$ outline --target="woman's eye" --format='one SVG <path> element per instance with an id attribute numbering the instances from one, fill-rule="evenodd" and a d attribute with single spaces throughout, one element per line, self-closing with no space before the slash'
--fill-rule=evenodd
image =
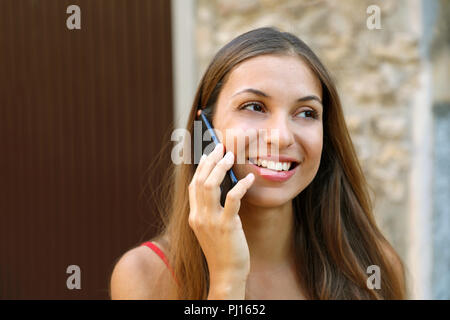
<path id="1" fill-rule="evenodd" d="M 302 112 L 301 112 L 297 115 L 306 114 L 308 115 L 304 117 L 307 118 L 317 118 L 317 112 L 313 110 L 307 110 Z M 299 116 L 302 117 L 304 116 Z"/>
<path id="2" fill-rule="evenodd" d="M 249 104 L 245 104 L 241 109 L 245 109 L 253 111 L 260 112 L 264 111 L 263 107 L 261 105 L 254 103 L 247 103 Z"/>

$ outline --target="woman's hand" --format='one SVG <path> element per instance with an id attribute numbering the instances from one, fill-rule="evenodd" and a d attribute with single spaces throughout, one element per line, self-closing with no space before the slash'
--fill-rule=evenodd
<path id="1" fill-rule="evenodd" d="M 210 275 L 211 287 L 219 284 L 223 287 L 229 287 L 225 290 L 231 290 L 230 283 L 244 282 L 244 289 L 246 279 L 250 270 L 250 260 L 249 249 L 238 212 L 240 207 L 241 200 L 254 181 L 254 175 L 250 174 L 239 181 L 227 194 L 224 208 L 220 204 L 220 197 L 221 193 L 220 186 L 228 170 L 233 166 L 234 160 L 233 152 L 229 152 L 223 157 L 224 149 L 223 144 L 219 144 L 208 156 L 203 154 L 189 187 L 189 199 L 190 205 L 189 224 L 196 236 L 202 249 L 207 261 Z"/>

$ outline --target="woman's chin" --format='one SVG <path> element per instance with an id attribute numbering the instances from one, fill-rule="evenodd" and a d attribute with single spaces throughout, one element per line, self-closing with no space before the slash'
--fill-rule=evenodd
<path id="1" fill-rule="evenodd" d="M 276 207 L 281 206 L 290 201 L 296 196 L 294 195 L 291 196 L 284 191 L 286 190 L 276 190 L 269 188 L 271 190 L 265 190 L 260 188 L 256 189 L 251 188 L 246 194 L 242 200 L 246 202 L 255 206 L 264 207 Z"/>

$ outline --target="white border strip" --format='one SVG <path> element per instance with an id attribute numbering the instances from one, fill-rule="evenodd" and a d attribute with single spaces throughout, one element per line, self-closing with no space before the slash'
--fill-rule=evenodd
<path id="1" fill-rule="evenodd" d="M 193 101 L 197 83 L 196 82 L 195 30 L 195 0 L 171 0 L 172 48 L 173 74 L 174 84 L 173 82 L 174 98 L 174 123 L 177 128 L 185 128 L 190 108 Z"/>
<path id="2" fill-rule="evenodd" d="M 423 62 L 424 64 L 420 77 L 420 88 L 414 98 L 415 101 L 412 109 L 412 130 L 413 146 L 410 182 L 410 255 L 408 266 L 413 276 L 411 299 L 432 299 L 432 294 L 431 285 L 433 244 L 432 231 L 432 178 L 433 172 L 432 157 L 433 137 L 431 82 L 431 72 L 430 67 L 427 62 Z"/>
<path id="3" fill-rule="evenodd" d="M 432 226 L 432 206 L 433 146 L 432 87 L 432 71 L 430 63 L 422 50 L 421 55 L 421 70 L 419 74 L 418 89 L 412 99 L 412 140 L 411 169 L 409 185 L 410 189 L 409 206 L 410 217 L 409 224 L 409 238 L 410 242 L 408 263 L 407 268 L 411 272 L 410 299 L 432 299 L 432 267 L 433 249 Z M 416 22 L 411 24 L 411 31 L 416 33 L 423 42 L 424 34 L 423 6 L 426 5 L 423 1 L 417 0 L 410 3 L 410 12 L 412 20 Z"/>

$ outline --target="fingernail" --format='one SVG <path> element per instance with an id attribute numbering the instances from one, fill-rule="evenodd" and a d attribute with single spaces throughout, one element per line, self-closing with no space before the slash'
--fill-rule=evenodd
<path id="1" fill-rule="evenodd" d="M 226 161 L 230 161 L 230 163 L 233 159 L 233 153 L 230 151 L 226 153 L 225 157 Z"/>

